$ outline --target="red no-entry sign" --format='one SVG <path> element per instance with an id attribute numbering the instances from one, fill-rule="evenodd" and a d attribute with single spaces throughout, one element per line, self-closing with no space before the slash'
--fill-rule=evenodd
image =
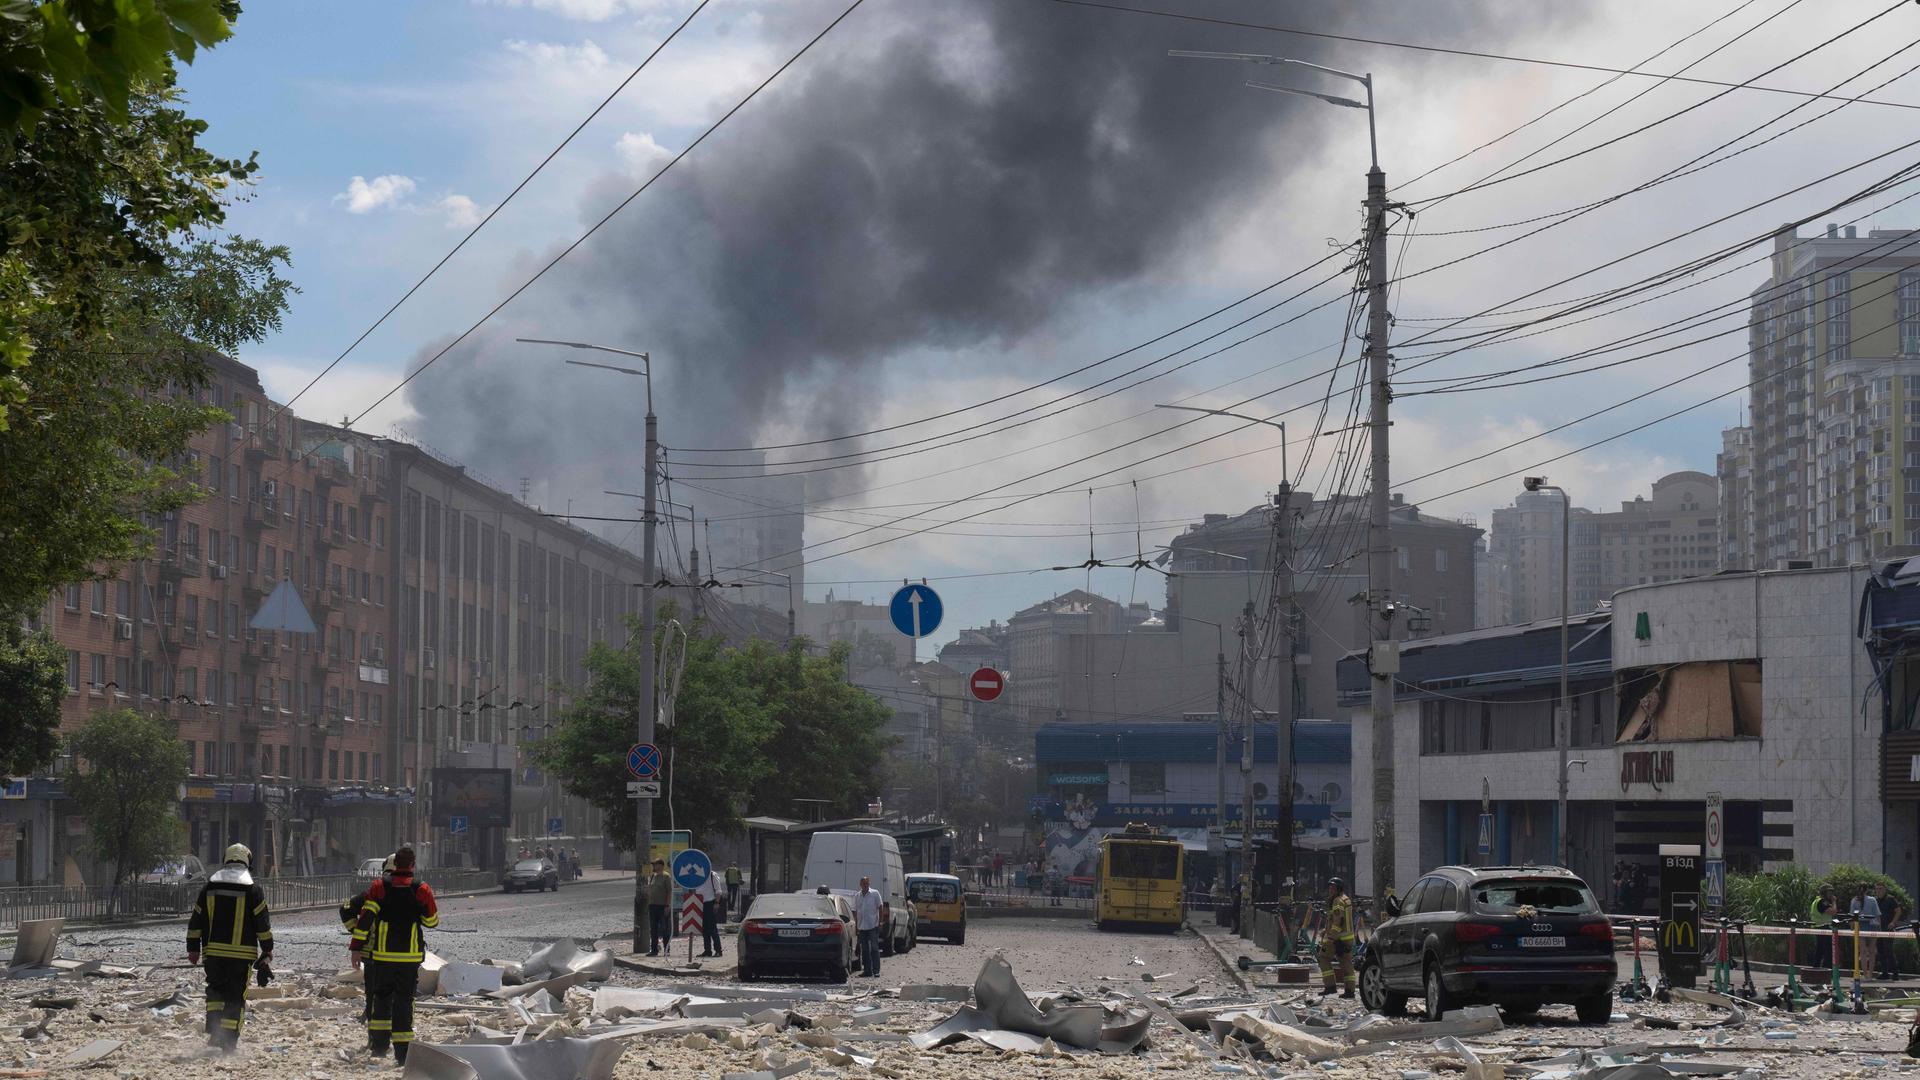
<path id="1" fill-rule="evenodd" d="M 1005 679 L 1001 672 L 991 667 L 980 667 L 969 678 L 969 690 L 976 699 L 988 702 L 997 699 L 1005 689 Z"/>

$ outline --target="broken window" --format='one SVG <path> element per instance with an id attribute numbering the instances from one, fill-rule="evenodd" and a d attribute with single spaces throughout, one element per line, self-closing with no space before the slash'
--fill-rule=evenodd
<path id="1" fill-rule="evenodd" d="M 1759 737 L 1762 733 L 1761 665 L 1758 660 L 1706 661 L 1624 672 L 1619 686 L 1620 730 L 1616 742 L 1668 741 Z"/>

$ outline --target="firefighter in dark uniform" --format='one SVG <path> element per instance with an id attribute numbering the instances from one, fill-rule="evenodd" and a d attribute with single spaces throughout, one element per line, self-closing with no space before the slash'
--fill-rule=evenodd
<path id="1" fill-rule="evenodd" d="M 342 902 L 337 910 L 345 931 L 351 935 L 356 928 L 366 897 L 366 890 Z M 390 855 L 384 860 L 380 880 L 390 881 L 395 868 L 394 856 Z M 363 1022 L 371 1017 L 371 993 L 363 994 Z"/>
<path id="2" fill-rule="evenodd" d="M 350 947 L 353 966 L 365 964 L 364 975 L 370 1008 L 367 1024 L 369 1053 L 379 1058 L 392 1046 L 396 1062 L 404 1066 L 413 1036 L 413 1001 L 418 979 L 418 970 L 425 957 L 424 929 L 438 927 L 437 905 L 430 886 L 414 879 L 415 853 L 409 846 L 395 852 L 393 877 L 376 881 L 368 887 Z"/>
<path id="3" fill-rule="evenodd" d="M 227 849 L 223 866 L 211 876 L 198 895 L 187 929 L 187 952 L 189 964 L 199 964 L 204 952 L 206 983 L 206 1027 L 210 1045 L 229 1051 L 236 1048 L 244 1021 L 246 989 L 250 970 L 256 971 L 262 987 L 271 979 L 270 958 L 273 946 L 268 907 L 263 889 L 250 876 L 251 853 L 244 845 L 234 844 Z"/>

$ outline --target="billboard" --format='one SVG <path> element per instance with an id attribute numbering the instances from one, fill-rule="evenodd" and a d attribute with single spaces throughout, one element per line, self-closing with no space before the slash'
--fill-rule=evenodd
<path id="1" fill-rule="evenodd" d="M 484 768 L 438 768 L 433 771 L 434 793 L 433 810 L 435 823 L 444 827 L 455 816 L 465 817 L 470 828 L 510 827 L 512 770 Z"/>

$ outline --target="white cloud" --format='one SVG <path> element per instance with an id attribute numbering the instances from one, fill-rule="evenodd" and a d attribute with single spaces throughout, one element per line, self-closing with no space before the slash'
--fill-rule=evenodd
<path id="1" fill-rule="evenodd" d="M 527 61 L 537 69 L 549 72 L 559 71 L 571 75 L 589 75 L 609 69 L 611 62 L 606 52 L 592 40 L 585 40 L 577 45 L 571 45 L 514 39 L 504 42 L 507 51 Z"/>
<path id="2" fill-rule="evenodd" d="M 626 132 L 615 142 L 615 149 L 628 172 L 637 177 L 651 177 L 672 158 L 673 153 L 656 142 L 649 132 Z"/>
<path id="3" fill-rule="evenodd" d="M 309 388 L 292 407 L 294 414 L 331 424 L 358 414 L 395 385 L 399 374 L 348 365 L 336 368 Z M 289 357 L 254 354 L 242 358 L 255 367 L 270 398 L 284 403 L 307 386 L 324 366 L 319 362 Z M 387 399 L 357 424 L 355 429 L 370 434 L 387 434 L 395 424 L 404 425 L 418 418 L 404 391 Z"/>
<path id="4" fill-rule="evenodd" d="M 447 227 L 457 229 L 470 229 L 484 217 L 484 211 L 470 197 L 460 194 L 449 194 L 440 199 L 436 205 L 438 210 L 445 215 Z"/>
<path id="5" fill-rule="evenodd" d="M 660 6 L 659 0 L 492 0 L 496 5 L 517 8 L 523 7 L 549 12 L 571 19 L 596 22 L 609 20 L 622 15 L 642 13 Z"/>
<path id="6" fill-rule="evenodd" d="M 397 207 L 416 189 L 416 181 L 410 177 L 399 174 L 386 174 L 374 178 L 370 181 L 358 174 L 352 177 L 345 191 L 334 196 L 333 201 L 337 204 L 344 204 L 349 213 L 365 214 L 384 207 Z"/>

